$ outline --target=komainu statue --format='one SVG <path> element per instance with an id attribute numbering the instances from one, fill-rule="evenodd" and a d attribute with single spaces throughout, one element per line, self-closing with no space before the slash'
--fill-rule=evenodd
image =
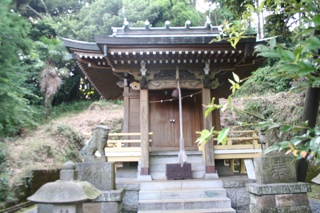
<path id="1" fill-rule="evenodd" d="M 102 161 L 100 160 L 105 161 L 105 153 L 104 149 L 106 146 L 107 141 L 108 137 L 109 129 L 107 126 L 97 126 L 93 129 L 92 138 L 88 141 L 86 142 L 84 147 L 80 150 L 80 155 L 84 162 L 89 162 Z M 96 151 L 99 151 L 101 158 L 99 159 L 95 156 Z"/>

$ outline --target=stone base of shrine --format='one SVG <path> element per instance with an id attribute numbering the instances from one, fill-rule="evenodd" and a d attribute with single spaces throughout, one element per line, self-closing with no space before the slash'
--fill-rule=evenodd
<path id="1" fill-rule="evenodd" d="M 311 212 L 309 205 L 307 194 L 311 189 L 310 184 L 306 183 L 288 183 L 266 184 L 262 184 L 252 183 L 247 185 L 247 190 L 249 193 L 250 200 L 249 211 L 251 213 L 279 213 L 290 212 L 295 213 L 302 212 L 306 213 Z"/>
<path id="2" fill-rule="evenodd" d="M 84 203 L 83 206 L 83 213 L 102 213 L 100 212 L 116 213 L 123 212 L 123 206 L 122 202 L 124 195 L 124 189 L 121 189 L 117 190 L 103 191 L 101 195 L 96 199 L 89 202 Z"/>

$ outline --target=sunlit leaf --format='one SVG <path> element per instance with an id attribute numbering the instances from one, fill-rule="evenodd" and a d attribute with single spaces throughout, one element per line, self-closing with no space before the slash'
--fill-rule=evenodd
<path id="1" fill-rule="evenodd" d="M 238 75 L 233 72 L 232 72 L 234 80 L 236 81 L 234 82 L 240 83 L 240 79 Z"/>
<path id="2" fill-rule="evenodd" d="M 233 80 L 229 79 L 228 80 L 233 86 L 235 83 Z"/>
<path id="3" fill-rule="evenodd" d="M 230 132 L 230 128 L 225 128 L 221 130 L 218 135 L 217 140 L 218 143 L 222 143 L 224 140 L 225 142 L 227 137 L 229 130 Z"/>

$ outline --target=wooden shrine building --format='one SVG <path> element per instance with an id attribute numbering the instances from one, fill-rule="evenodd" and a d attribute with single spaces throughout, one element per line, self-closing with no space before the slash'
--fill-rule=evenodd
<path id="1" fill-rule="evenodd" d="M 140 148 L 141 152 L 139 170 L 140 176 L 150 176 L 150 153 L 156 151 L 160 152 L 179 151 L 180 126 L 179 105 L 179 99 L 173 94 L 177 87 L 181 88 L 183 128 L 184 148 L 187 152 L 199 150 L 195 141 L 198 136 L 196 132 L 204 129 L 220 129 L 220 118 L 219 111 L 215 111 L 209 116 L 205 118 L 203 114 L 203 105 L 209 104 L 214 96 L 216 101 L 230 94 L 230 84 L 227 79 L 233 79 L 232 72 L 236 73 L 241 79 L 247 77 L 263 63 L 264 59 L 256 56 L 254 52 L 254 47 L 257 43 L 255 38 L 248 38 L 240 40 L 235 49 L 227 41 L 211 42 L 215 38 L 222 33 L 220 28 L 212 25 L 208 21 L 203 27 L 191 27 L 191 22 L 187 21 L 184 27 L 171 27 L 170 22 L 166 22 L 164 27 L 151 27 L 147 21 L 144 28 L 130 27 L 126 20 L 123 27 L 112 27 L 112 35 L 95 35 L 95 42 L 87 42 L 64 39 L 64 43 L 77 62 L 82 71 L 105 99 L 115 99 L 123 96 L 124 102 L 124 123 L 123 132 L 128 133 L 140 133 L 141 141 Z M 213 141 L 209 141 L 205 146 L 203 151 L 204 155 L 205 174 L 209 176 L 216 173 Z"/>

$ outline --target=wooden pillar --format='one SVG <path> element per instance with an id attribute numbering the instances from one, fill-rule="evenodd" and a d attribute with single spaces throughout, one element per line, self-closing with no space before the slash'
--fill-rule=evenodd
<path id="1" fill-rule="evenodd" d="M 205 162 L 205 166 L 206 174 L 215 173 L 216 173 L 214 157 L 214 147 L 213 140 L 211 139 L 205 144 L 204 148 Z M 207 105 L 211 103 L 211 89 L 209 88 L 203 88 L 202 93 L 202 104 Z M 210 130 L 212 127 L 212 114 L 211 112 L 208 116 L 203 118 L 203 128 L 206 129 Z"/>
<path id="2" fill-rule="evenodd" d="M 140 174 L 143 175 L 148 175 L 150 174 L 149 163 L 149 109 L 148 90 L 146 89 L 141 89 L 140 92 L 140 122 L 141 142 L 141 155 L 140 170 Z"/>
<path id="3" fill-rule="evenodd" d="M 221 130 L 221 123 L 220 110 L 215 110 L 212 112 L 213 118 L 213 125 L 215 128 L 215 130 Z M 215 104 L 219 105 L 219 100 L 217 97 L 214 102 Z"/>
<path id="4" fill-rule="evenodd" d="M 123 95 L 124 99 L 124 121 L 123 132 L 128 133 L 129 131 L 129 108 L 130 110 L 129 105 L 129 87 L 124 87 Z"/>

